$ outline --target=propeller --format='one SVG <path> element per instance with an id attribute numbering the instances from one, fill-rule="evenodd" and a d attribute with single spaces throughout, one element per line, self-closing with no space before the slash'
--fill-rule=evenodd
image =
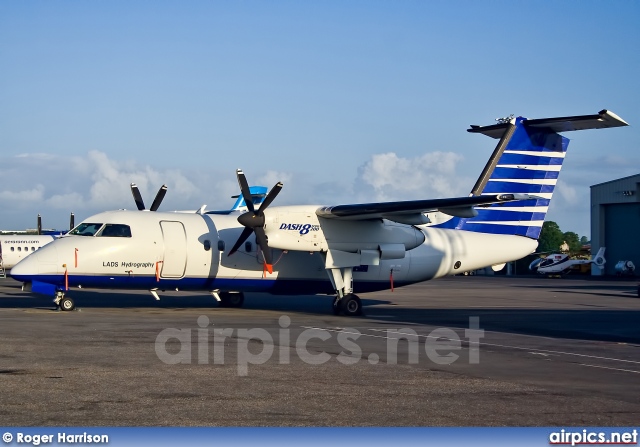
<path id="1" fill-rule="evenodd" d="M 263 253 L 266 268 L 269 273 L 273 273 L 273 262 L 270 250 L 268 248 L 268 240 L 264 230 L 265 220 L 264 211 L 273 201 L 282 189 L 283 185 L 280 181 L 271 189 L 256 212 L 247 180 L 242 170 L 238 169 L 236 173 L 241 192 L 249 211 L 240 215 L 237 220 L 244 228 L 240 236 L 228 254 L 229 256 L 235 253 L 238 249 L 248 238 L 252 232 L 255 233 L 256 241 L 261 248 Z"/>
<path id="2" fill-rule="evenodd" d="M 143 211 L 145 210 L 145 206 L 140 191 L 135 183 L 131 183 L 131 188 L 132 194 L 138 210 Z M 159 207 L 166 194 L 167 190 L 167 186 L 163 184 L 157 193 L 155 198 L 149 210 L 155 212 Z"/>

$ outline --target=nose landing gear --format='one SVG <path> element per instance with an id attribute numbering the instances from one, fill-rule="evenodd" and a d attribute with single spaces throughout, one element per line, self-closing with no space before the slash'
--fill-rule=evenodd
<path id="1" fill-rule="evenodd" d="M 54 302 L 59 309 L 63 311 L 71 311 L 75 309 L 75 303 L 70 297 L 66 297 L 62 291 L 56 291 L 56 297 L 54 300 Z"/>

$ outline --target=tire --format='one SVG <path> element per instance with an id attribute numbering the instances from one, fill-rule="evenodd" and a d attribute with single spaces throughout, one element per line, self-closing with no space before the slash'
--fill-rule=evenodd
<path id="1" fill-rule="evenodd" d="M 72 299 L 68 297 L 63 297 L 59 304 L 61 310 L 64 311 L 71 311 L 75 309 L 75 305 L 73 300 Z"/>
<path id="2" fill-rule="evenodd" d="M 239 308 L 243 307 L 244 299 L 244 293 L 222 292 L 221 291 L 220 296 L 221 300 L 220 307 L 235 308 Z"/>
<path id="3" fill-rule="evenodd" d="M 362 315 L 362 304 L 360 299 L 357 295 L 353 294 L 349 294 L 340 299 L 340 309 L 345 316 L 357 316 Z"/>

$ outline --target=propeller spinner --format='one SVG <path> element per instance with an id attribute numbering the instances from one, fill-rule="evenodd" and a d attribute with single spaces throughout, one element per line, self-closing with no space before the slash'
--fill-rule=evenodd
<path id="1" fill-rule="evenodd" d="M 263 253 L 266 268 L 269 273 L 273 273 L 273 262 L 270 250 L 268 248 L 268 240 L 264 229 L 265 221 L 264 211 L 273 201 L 282 189 L 283 185 L 280 181 L 271 189 L 256 212 L 247 180 L 242 170 L 238 168 L 237 173 L 237 177 L 243 198 L 249 211 L 239 216 L 237 221 L 245 227 L 240 236 L 228 254 L 229 256 L 235 253 L 238 249 L 248 238 L 252 232 L 255 233 L 256 241 L 261 248 Z"/>
<path id="2" fill-rule="evenodd" d="M 145 206 L 140 191 L 135 183 L 131 183 L 131 188 L 132 194 L 138 210 L 143 211 L 145 210 Z M 162 185 L 157 194 L 149 210 L 155 212 L 159 207 L 166 194 L 167 190 L 167 185 Z"/>

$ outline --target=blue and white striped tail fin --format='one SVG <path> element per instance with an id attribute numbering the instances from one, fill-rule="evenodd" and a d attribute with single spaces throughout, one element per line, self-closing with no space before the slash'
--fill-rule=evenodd
<path id="1" fill-rule="evenodd" d="M 529 120 L 521 117 L 501 120 L 499 124 L 484 127 L 472 126 L 469 132 L 484 134 L 500 140 L 491 157 L 472 191 L 472 195 L 478 195 L 514 193 L 524 193 L 535 195 L 539 199 L 518 201 L 475 208 L 477 216 L 470 218 L 455 218 L 436 226 L 485 233 L 520 235 L 535 239 L 539 237 L 567 151 L 569 140 L 557 132 L 623 126 L 628 124 L 609 111 L 604 110 L 595 115 Z"/>
<path id="2" fill-rule="evenodd" d="M 483 195 L 501 193 L 526 193 L 535 195 L 542 198 L 535 200 L 530 200 L 508 203 L 504 205 L 495 204 L 485 208 L 477 208 L 478 215 L 461 223 L 461 229 L 479 232 L 522 235 L 536 239 L 538 238 L 566 155 L 569 139 L 554 132 L 532 131 L 523 125 L 524 118 L 516 118 L 514 131 L 481 193 Z"/>

